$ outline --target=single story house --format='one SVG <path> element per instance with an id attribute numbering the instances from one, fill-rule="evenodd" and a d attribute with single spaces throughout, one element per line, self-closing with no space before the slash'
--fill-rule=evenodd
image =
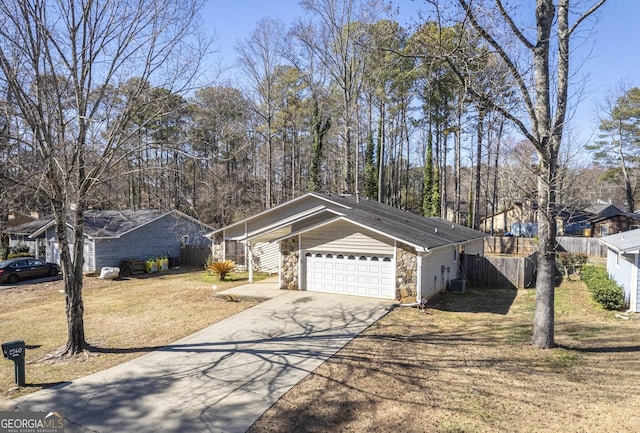
<path id="1" fill-rule="evenodd" d="M 557 221 L 558 235 L 561 236 L 588 236 L 591 230 L 591 219 L 595 216 L 594 214 L 584 210 L 566 208 L 562 208 L 558 213 Z"/>
<path id="2" fill-rule="evenodd" d="M 509 233 L 515 236 L 520 236 L 531 237 L 537 233 L 538 216 L 537 211 L 538 207 L 536 203 L 528 201 L 522 202 L 515 202 L 508 208 L 500 211 L 492 215 L 489 215 L 480 219 L 480 229 L 487 233 L 493 232 L 502 234 Z"/>
<path id="3" fill-rule="evenodd" d="M 613 205 L 610 205 L 603 210 L 590 220 L 592 227 L 592 236 L 597 237 L 605 237 L 616 233 L 623 232 L 640 228 L 640 214 L 625 212 Z"/>
<path id="4" fill-rule="evenodd" d="M 481 219 L 480 229 L 488 233 L 492 232 L 502 234 L 509 233 L 514 236 L 532 237 L 536 235 L 538 231 L 538 206 L 535 202 L 527 201 L 522 202 L 515 202 L 512 206 L 493 215 Z M 591 221 L 590 219 L 594 217 L 593 213 L 583 210 L 575 209 L 565 206 L 557 206 L 556 211 L 556 220 L 559 236 L 572 235 L 577 235 L 582 236 L 591 229 Z"/>
<path id="5" fill-rule="evenodd" d="M 629 231 L 623 232 L 607 236 L 600 239 L 600 243 L 606 246 L 608 250 L 607 257 L 607 270 L 610 277 L 623 287 L 626 300 L 630 311 L 636 312 L 640 312 L 640 274 L 638 270 L 640 266 L 640 229 L 636 229 Z"/>
<path id="6" fill-rule="evenodd" d="M 159 256 L 180 257 L 180 248 L 186 245 L 207 246 L 211 243 L 206 236 L 213 228 L 177 210 L 89 210 L 84 213 L 84 272 L 95 272 L 104 267 L 118 267 L 121 260 L 127 258 L 145 259 Z M 10 245 L 26 244 L 34 256 L 52 262 L 59 263 L 60 259 L 54 219 L 50 216 L 9 229 Z"/>
<path id="7" fill-rule="evenodd" d="M 397 299 L 410 296 L 419 300 L 430 297 L 448 287 L 452 280 L 463 277 L 460 254 L 484 255 L 484 233 L 437 218 L 427 218 L 376 202 L 349 196 L 308 193 L 281 205 L 211 232 L 213 260 L 222 260 L 226 258 L 225 247 L 229 241 L 243 242 L 247 251 L 250 281 L 254 270 L 278 272 L 281 289 L 317 291 L 390 299 Z"/>

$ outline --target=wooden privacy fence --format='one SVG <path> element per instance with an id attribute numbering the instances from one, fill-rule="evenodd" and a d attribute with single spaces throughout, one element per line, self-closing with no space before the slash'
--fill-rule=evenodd
<path id="1" fill-rule="evenodd" d="M 517 237 L 506 237 L 494 236 L 485 238 L 485 254 L 517 254 L 526 255 L 534 253 L 537 248 L 537 246 L 533 238 Z"/>
<path id="2" fill-rule="evenodd" d="M 514 237 L 503 237 L 496 236 L 485 238 L 485 254 L 515 254 L 528 255 L 537 251 L 537 244 L 536 240 L 532 238 Z M 568 252 L 573 254 L 582 253 L 592 257 L 607 257 L 607 248 L 601 245 L 598 238 L 582 237 L 566 237 L 557 237 L 558 247 L 558 252 Z"/>
<path id="3" fill-rule="evenodd" d="M 187 245 L 180 248 L 180 265 L 185 266 L 191 266 L 204 268 L 211 253 L 211 250 L 209 246 L 197 246 Z"/>
<path id="4" fill-rule="evenodd" d="M 467 279 L 476 284 L 491 288 L 527 288 L 535 286 L 537 252 L 526 256 L 501 256 L 491 255 L 487 256 L 471 255 L 462 254 L 462 263 Z"/>
<path id="5" fill-rule="evenodd" d="M 599 243 L 599 238 L 583 237 L 558 237 L 557 240 L 559 244 L 559 252 L 566 252 L 574 254 L 578 253 L 582 253 L 592 257 L 600 257 L 602 258 L 607 257 L 607 248 Z"/>

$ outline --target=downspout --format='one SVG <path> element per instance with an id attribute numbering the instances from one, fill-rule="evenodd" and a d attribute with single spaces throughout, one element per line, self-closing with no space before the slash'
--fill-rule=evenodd
<path id="1" fill-rule="evenodd" d="M 416 296 L 416 302 L 419 302 L 422 298 L 422 262 L 423 256 L 421 255 L 417 255 L 417 275 Z"/>
<path id="2" fill-rule="evenodd" d="M 250 241 L 247 241 L 243 244 L 245 244 L 245 256 L 248 261 L 247 267 L 249 272 L 248 279 L 249 283 L 253 283 L 253 263 L 252 250 Z M 246 221 L 244 222 L 245 238 L 248 236 L 247 222 Z"/>
<path id="3" fill-rule="evenodd" d="M 632 273 L 630 301 L 629 310 L 635 313 L 640 312 L 640 305 L 638 301 L 640 289 L 640 281 L 638 277 L 638 268 L 640 265 L 640 254 L 636 253 L 635 256 L 635 266 L 632 266 Z"/>
<path id="4" fill-rule="evenodd" d="M 249 242 L 245 242 L 245 246 L 247 253 L 246 258 L 247 256 L 248 262 L 248 269 L 249 273 L 248 280 L 249 278 L 249 283 L 253 283 L 253 264 L 252 251 L 251 246 Z"/>
<path id="5" fill-rule="evenodd" d="M 301 233 L 298 236 L 298 266 L 297 283 L 299 291 L 306 290 L 306 269 L 303 275 L 303 266 L 304 266 L 303 262 L 306 258 L 302 255 L 302 244 Z M 303 285 L 303 279 L 304 281 L 304 288 Z"/>

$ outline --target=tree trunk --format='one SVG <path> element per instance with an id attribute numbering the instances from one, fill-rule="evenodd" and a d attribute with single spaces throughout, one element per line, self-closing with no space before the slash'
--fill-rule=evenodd
<path id="1" fill-rule="evenodd" d="M 459 96 L 455 135 L 454 140 L 454 171 L 453 175 L 454 183 L 454 222 L 460 224 L 461 200 L 461 184 L 460 180 L 461 164 L 461 146 L 462 124 L 463 98 L 461 94 Z"/>
<path id="2" fill-rule="evenodd" d="M 68 228 L 68 221 L 69 215 L 60 202 L 54 201 L 53 206 L 56 225 L 56 234 L 60 249 L 60 257 L 65 289 L 65 308 L 67 323 L 67 341 L 62 352 L 63 355 L 74 355 L 82 352 L 87 347 L 84 330 L 84 308 L 82 292 L 83 286 L 83 226 L 84 222 L 81 210 L 74 211 L 73 239 L 69 239 Z M 70 247 L 71 241 L 73 241 L 73 252 Z"/>
<path id="3" fill-rule="evenodd" d="M 479 217 L 481 190 L 481 180 L 482 158 L 482 150 L 484 131 L 484 126 L 485 110 L 482 106 L 478 107 L 477 132 L 476 168 L 475 173 L 475 187 L 473 207 L 473 217 L 471 227 L 477 229 L 479 225 Z"/>
<path id="4" fill-rule="evenodd" d="M 538 203 L 539 207 L 538 234 L 538 250 L 536 292 L 536 305 L 534 319 L 534 327 L 532 341 L 533 346 L 541 348 L 551 348 L 555 347 L 554 338 L 554 300 L 556 269 L 555 262 L 557 225 L 553 208 L 555 200 L 556 167 L 554 162 L 541 164 L 541 171 L 538 183 Z"/>

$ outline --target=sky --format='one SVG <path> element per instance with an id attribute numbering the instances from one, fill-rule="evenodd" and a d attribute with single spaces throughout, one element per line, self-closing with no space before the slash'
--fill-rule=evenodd
<path id="1" fill-rule="evenodd" d="M 594 139 L 597 132 L 597 105 L 603 98 L 613 94 L 623 80 L 632 86 L 640 86 L 640 21 L 640 0 L 608 0 L 599 12 L 598 22 L 592 26 L 592 32 L 578 34 L 583 39 L 574 44 L 576 50 L 572 56 L 573 67 L 580 67 L 575 72 L 575 81 L 584 84 L 584 90 L 575 104 L 575 113 L 571 119 L 571 135 L 581 146 Z M 215 44 L 220 50 L 216 56 L 224 65 L 231 66 L 235 63 L 236 55 L 233 48 L 236 41 L 248 37 L 260 19 L 265 17 L 278 18 L 288 25 L 304 13 L 297 0 L 208 0 L 202 18 L 210 35 L 216 37 Z M 409 29 L 418 19 L 416 11 L 424 2 L 420 0 L 391 0 L 393 6 L 399 10 L 399 23 Z M 237 76 L 232 69 L 226 76 L 231 77 Z M 589 4 L 596 0 L 587 0 Z"/>

